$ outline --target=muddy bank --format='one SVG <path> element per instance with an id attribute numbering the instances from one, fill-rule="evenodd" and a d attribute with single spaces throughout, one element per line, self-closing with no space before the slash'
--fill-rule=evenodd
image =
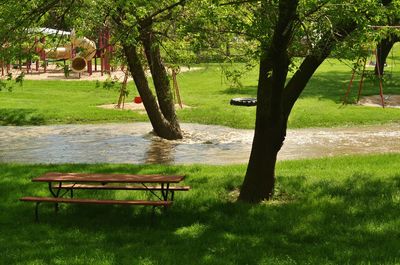
<path id="1" fill-rule="evenodd" d="M 147 123 L 133 123 L 131 124 L 74 125 L 42 126 L 30 126 L 24 127 L 6 126 L 0 127 L 0 162 L 41 163 L 149 163 L 184 164 L 198 163 L 207 164 L 220 164 L 247 163 L 249 156 L 254 131 L 226 128 L 228 127 L 191 124 L 182 124 L 185 136 L 184 140 L 174 141 L 167 141 L 155 136 L 151 133 L 151 126 Z M 279 155 L 279 160 L 324 157 L 340 155 L 400 152 L 400 123 L 382 126 L 369 126 L 354 128 L 324 128 L 289 130 L 286 141 Z"/>
<path id="2" fill-rule="evenodd" d="M 372 96 L 368 96 L 362 97 L 358 103 L 359 105 L 373 107 L 382 107 L 382 98 L 378 95 L 374 95 Z M 383 95 L 383 99 L 384 105 L 385 107 L 394 108 L 400 108 L 400 95 Z"/>

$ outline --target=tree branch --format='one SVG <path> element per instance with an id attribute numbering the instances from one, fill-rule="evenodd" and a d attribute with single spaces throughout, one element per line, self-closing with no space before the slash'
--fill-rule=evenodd
<path id="1" fill-rule="evenodd" d="M 259 2 L 259 0 L 244 0 L 240 1 L 233 1 L 219 4 L 219 6 L 235 5 L 239 5 L 247 3 L 252 3 Z"/>
<path id="2" fill-rule="evenodd" d="M 188 1 L 190 0 L 181 0 L 177 2 L 159 10 L 158 10 L 152 14 L 146 17 L 145 19 L 152 19 L 158 15 L 166 11 L 172 10 L 174 8 L 180 5 L 183 6 Z"/>
<path id="3" fill-rule="evenodd" d="M 330 54 L 336 43 L 343 41 L 348 36 L 357 28 L 357 23 L 352 20 L 335 25 L 333 30 L 334 34 L 330 31 L 325 33 L 309 54 L 305 58 L 299 68 L 287 84 L 285 88 L 284 101 L 285 105 L 283 110 L 288 117 L 296 101 L 306 86 L 308 82 L 319 66 Z"/>

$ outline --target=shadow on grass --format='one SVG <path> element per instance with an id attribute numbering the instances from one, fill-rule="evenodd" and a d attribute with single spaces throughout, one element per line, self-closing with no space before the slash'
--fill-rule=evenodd
<path id="1" fill-rule="evenodd" d="M 323 99 L 328 99 L 338 103 L 342 102 L 351 78 L 351 71 L 347 74 L 340 72 L 333 72 L 317 73 L 309 82 L 301 95 L 302 98 L 311 97 Z M 257 97 L 257 86 L 245 86 L 240 88 L 231 88 L 221 91 L 222 94 L 232 95 L 239 94 L 248 97 Z M 384 86 L 384 93 L 389 94 L 400 94 L 400 90 L 398 89 L 400 82 L 400 77 L 393 75 L 390 77 L 384 78 L 383 88 Z M 375 78 L 367 78 L 364 82 L 362 95 L 375 95 L 379 94 L 379 81 Z M 349 97 L 350 102 L 356 100 L 360 77 L 356 75 Z"/>
<path id="2" fill-rule="evenodd" d="M 255 86 L 244 86 L 240 87 L 236 87 L 228 88 L 220 92 L 220 93 L 230 95 L 240 94 L 244 94 L 248 96 L 249 97 L 256 97 L 257 95 L 257 87 Z"/>
<path id="3" fill-rule="evenodd" d="M 341 103 L 342 102 L 349 85 L 351 77 L 351 72 L 345 74 L 342 72 L 330 72 L 328 73 L 319 73 L 312 78 L 302 94 L 302 97 L 314 97 L 331 100 L 337 103 Z M 379 81 L 375 77 L 365 78 L 364 81 L 361 96 L 374 95 L 379 95 Z M 385 94 L 399 94 L 398 84 L 400 83 L 400 77 L 395 76 L 384 78 L 383 85 Z M 349 95 L 349 101 L 356 99 L 359 86 L 359 82 L 361 77 L 356 75 Z"/>
<path id="4" fill-rule="evenodd" d="M 235 174 L 222 179 L 212 179 L 207 176 L 189 175 L 185 183 L 194 187 L 190 192 L 176 194 L 175 205 L 166 212 L 157 212 L 155 225 L 150 225 L 151 208 L 84 205 L 66 205 L 57 215 L 48 204 L 41 207 L 41 223 L 33 223 L 34 205 L 17 202 L 21 195 L 46 195 L 46 185 L 29 183 L 31 178 L 47 171 L 64 170 L 84 171 L 109 172 L 154 173 L 149 166 L 129 168 L 118 166 L 105 167 L 64 165 L 60 166 L 8 166 L 1 171 L 1 227 L 0 250 L 7 255 L 0 258 L 4 264 L 15 264 L 23 260 L 29 263 L 89 264 L 141 264 L 368 264 L 393 264 L 400 260 L 399 223 L 398 204 L 395 200 L 400 188 L 400 175 L 379 181 L 367 175 L 353 175 L 343 182 L 329 181 L 319 181 L 308 184 L 305 177 L 279 178 L 281 194 L 289 193 L 294 196 L 289 200 L 276 200 L 255 206 L 242 203 L 231 203 L 227 198 L 230 189 L 240 182 Z M 96 194 L 96 196 L 113 197 L 115 192 Z M 167 173 L 179 173 L 176 167 Z"/>
<path id="5" fill-rule="evenodd" d="M 44 117 L 39 114 L 36 113 L 36 110 L 32 109 L 16 109 L 9 108 L 5 109 L 0 109 L 0 125 L 18 125 L 16 126 L 25 125 L 43 125 L 45 122 Z"/>

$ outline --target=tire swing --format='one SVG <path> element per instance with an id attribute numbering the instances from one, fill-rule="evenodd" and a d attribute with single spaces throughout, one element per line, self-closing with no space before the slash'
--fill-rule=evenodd
<path id="1" fill-rule="evenodd" d="M 230 100 L 230 105 L 241 106 L 256 106 L 257 104 L 257 99 L 255 98 L 234 98 Z"/>

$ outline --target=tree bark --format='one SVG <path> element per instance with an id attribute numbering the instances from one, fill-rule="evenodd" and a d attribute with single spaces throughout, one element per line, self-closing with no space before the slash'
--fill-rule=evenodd
<path id="1" fill-rule="evenodd" d="M 183 135 L 176 115 L 173 96 L 167 72 L 161 57 L 159 45 L 154 35 L 152 28 L 154 22 L 152 17 L 163 12 L 173 8 L 178 5 L 183 5 L 187 0 L 182 0 L 156 12 L 150 16 L 142 19 L 138 19 L 138 24 L 136 25 L 140 38 L 136 39 L 134 43 L 122 42 L 123 51 L 127 61 L 130 71 L 151 123 L 155 134 L 162 138 L 170 140 L 182 139 Z M 151 71 L 153 82 L 157 96 L 155 96 L 149 86 L 145 71 L 145 59 Z M 114 16 L 113 18 L 117 25 L 122 28 L 125 27 L 122 21 L 122 16 Z M 139 48 L 143 48 L 145 54 L 145 58 L 141 58 Z M 120 8 L 120 13 L 125 13 Z"/>
<path id="2" fill-rule="evenodd" d="M 335 26 L 332 30 L 335 34 L 330 31 L 323 35 L 320 41 L 316 44 L 311 52 L 303 61 L 299 68 L 289 82 L 285 85 L 289 63 L 287 51 L 292 34 L 290 28 L 290 20 L 294 18 L 293 12 L 285 14 L 280 14 L 278 25 L 275 31 L 271 45 L 263 49 L 263 53 L 260 61 L 260 68 L 257 98 L 256 125 L 251 154 L 246 174 L 239 197 L 240 200 L 252 203 L 256 203 L 266 199 L 270 199 L 273 194 L 275 181 L 275 167 L 277 156 L 286 137 L 287 121 L 291 111 L 296 101 L 319 66 L 327 57 L 334 47 L 336 43 L 341 41 L 356 29 L 356 23 L 351 20 L 345 21 Z M 296 1 L 286 1 L 289 5 L 291 12 L 296 10 Z M 283 34 L 286 29 L 287 35 Z"/>
<path id="3" fill-rule="evenodd" d="M 141 96 L 143 103 L 155 133 L 160 137 L 170 140 L 177 139 L 182 139 L 182 134 L 178 122 L 172 123 L 165 118 L 157 102 L 156 98 L 151 91 L 148 83 L 144 69 L 137 50 L 137 46 L 125 44 L 123 47 L 127 62 L 140 96 Z"/>
<path id="4" fill-rule="evenodd" d="M 378 43 L 376 51 L 377 53 L 377 62 L 375 66 L 375 74 L 376 76 L 384 74 L 384 70 L 386 61 L 389 54 L 395 43 L 399 41 L 399 37 L 395 34 L 391 33 L 387 37 L 383 39 Z"/>
<path id="5" fill-rule="evenodd" d="M 160 49 L 158 44 L 154 38 L 154 35 L 151 29 L 151 26 L 146 26 L 148 27 L 141 28 L 141 36 L 144 48 L 145 53 L 149 66 L 152 76 L 153 81 L 157 95 L 158 101 L 161 111 L 166 119 L 173 125 L 179 128 L 179 126 L 176 115 L 172 91 L 170 85 L 170 81 L 165 67 L 161 60 Z"/>
<path id="6" fill-rule="evenodd" d="M 245 177 L 238 200 L 254 203 L 271 198 L 274 189 L 275 179 L 275 166 L 278 153 L 284 141 L 286 134 L 286 130 L 287 118 L 284 114 L 282 100 L 283 93 L 288 71 L 289 61 L 287 49 L 292 36 L 293 24 L 296 18 L 296 13 L 298 2 L 297 0 L 280 1 L 278 22 L 270 45 L 265 42 L 262 46 L 262 53 L 260 62 L 259 81 L 258 83 L 256 119 L 255 131 L 251 153 Z"/>

